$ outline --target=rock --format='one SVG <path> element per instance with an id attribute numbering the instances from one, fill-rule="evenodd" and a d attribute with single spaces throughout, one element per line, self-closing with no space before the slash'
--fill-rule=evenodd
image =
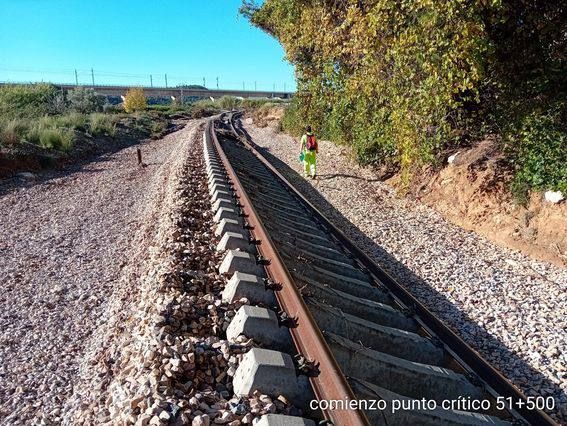
<path id="1" fill-rule="evenodd" d="M 148 426 L 152 417 L 151 415 L 145 413 L 141 415 L 140 415 L 137 420 L 135 424 L 135 426 Z"/>
<path id="2" fill-rule="evenodd" d="M 150 425 L 157 426 L 161 424 L 161 420 L 160 419 L 158 416 L 153 416 L 150 421 L 149 424 Z"/>
<path id="3" fill-rule="evenodd" d="M 19 178 L 23 180 L 31 181 L 37 179 L 37 175 L 33 173 L 29 172 L 22 172 L 15 175 Z"/>
<path id="4" fill-rule="evenodd" d="M 561 191 L 546 191 L 544 195 L 545 201 L 555 204 L 556 204 L 564 200 L 564 196 Z"/>
<path id="5" fill-rule="evenodd" d="M 209 415 L 205 414 L 201 415 L 199 415 L 194 418 L 192 422 L 192 426 L 209 426 L 210 424 L 210 419 Z"/>
<path id="6" fill-rule="evenodd" d="M 132 410 L 138 407 L 139 403 L 144 400 L 145 397 L 142 395 L 141 395 L 134 397 L 130 402 L 130 407 Z"/>
<path id="7" fill-rule="evenodd" d="M 455 153 L 450 156 L 449 156 L 447 160 L 448 164 L 453 164 L 456 158 L 459 153 L 460 152 L 457 152 Z"/>
<path id="8" fill-rule="evenodd" d="M 230 411 L 223 411 L 219 417 L 215 418 L 214 423 L 217 424 L 225 424 L 231 422 L 234 416 L 233 415 Z"/>

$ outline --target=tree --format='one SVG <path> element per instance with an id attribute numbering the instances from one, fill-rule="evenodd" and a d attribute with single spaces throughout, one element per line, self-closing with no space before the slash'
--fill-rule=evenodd
<path id="1" fill-rule="evenodd" d="M 258 2 L 244 0 L 240 11 L 252 23 L 277 39 L 285 49 L 286 57 L 295 67 L 298 89 L 284 120 L 287 129 L 296 134 L 308 122 L 323 137 L 351 145 L 360 162 L 387 164 L 401 169 L 404 184 L 425 165 L 441 163 L 446 150 L 493 132 L 498 135 L 511 163 L 526 164 L 524 152 L 519 147 L 532 147 L 522 129 L 531 128 L 534 120 L 546 125 L 532 133 L 545 144 L 546 159 L 548 151 L 557 149 L 551 141 L 566 133 L 567 101 L 567 63 L 563 3 L 546 0 L 494 0 L 488 1 L 436 0 L 343 0 L 339 1 L 269 0 Z M 567 183 L 558 162 L 554 176 L 545 178 L 542 187 L 558 188 Z M 545 111 L 557 111 L 550 116 Z"/>
<path id="2" fill-rule="evenodd" d="M 125 111 L 129 113 L 136 111 L 145 110 L 147 106 L 147 102 L 142 88 L 130 88 L 126 94 L 124 101 L 124 107 Z"/>

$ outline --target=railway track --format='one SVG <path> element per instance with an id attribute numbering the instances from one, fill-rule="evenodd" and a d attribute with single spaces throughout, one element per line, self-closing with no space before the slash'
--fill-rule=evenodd
<path id="1" fill-rule="evenodd" d="M 324 417 L 336 424 L 418 424 L 422 425 L 555 424 L 542 410 L 522 408 L 516 401 L 528 402 L 522 394 L 363 253 L 296 190 L 262 157 L 239 124 L 238 114 L 222 114 L 219 119 L 210 121 L 204 136 L 204 150 L 208 165 L 209 183 L 221 249 L 228 251 L 220 271 L 232 276 L 223 297 L 230 301 L 245 296 L 257 307 L 243 307 L 227 331 L 228 338 L 246 334 L 262 346 L 280 351 L 254 349 L 234 377 L 235 392 L 245 393 L 258 388 L 265 393 L 283 393 L 312 418 Z M 285 419 L 285 424 L 301 420 Z"/>

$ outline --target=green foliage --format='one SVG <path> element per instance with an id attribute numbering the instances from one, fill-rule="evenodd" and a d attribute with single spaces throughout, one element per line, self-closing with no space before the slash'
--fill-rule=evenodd
<path id="1" fill-rule="evenodd" d="M 210 100 L 200 100 L 196 102 L 191 106 L 191 114 L 193 118 L 201 118 L 214 115 L 219 113 L 222 109 L 218 102 L 214 102 Z"/>
<path id="2" fill-rule="evenodd" d="M 122 105 L 114 105 L 109 103 L 105 103 L 103 106 L 103 112 L 109 114 L 113 114 L 124 113 L 124 109 Z"/>
<path id="3" fill-rule="evenodd" d="M 0 122 L 0 140 L 3 145 L 14 144 L 23 141 L 39 145 L 47 149 L 56 149 L 66 151 L 71 149 L 75 131 L 83 131 L 88 132 L 95 136 L 102 135 L 114 136 L 116 124 L 118 117 L 111 115 L 100 113 L 95 113 L 88 115 L 76 113 L 51 116 L 46 115 L 38 119 L 31 120 L 27 118 L 9 120 L 5 122 Z"/>
<path id="4" fill-rule="evenodd" d="M 20 118 L 29 118 L 40 117 L 47 114 L 58 113 L 61 106 L 61 93 L 55 86 L 47 84 L 32 84 L 28 85 L 9 85 L 0 87 L 0 115 L 3 119 Z"/>
<path id="5" fill-rule="evenodd" d="M 20 119 L 11 119 L 6 121 L 0 121 L 0 144 L 7 145 L 14 145 L 20 142 L 22 138 L 28 130 L 28 127 L 25 121 Z"/>
<path id="6" fill-rule="evenodd" d="M 155 105 L 148 105 L 147 109 L 150 111 L 169 112 L 172 110 L 172 106 L 170 105 L 163 105 L 157 104 Z"/>
<path id="7" fill-rule="evenodd" d="M 65 114 L 68 110 L 69 104 L 66 93 L 62 89 L 56 93 L 56 94 L 51 101 L 49 107 L 49 114 Z"/>
<path id="8" fill-rule="evenodd" d="M 524 119 L 536 110 L 545 110 L 551 100 L 565 104 L 565 40 L 562 34 L 560 2 L 513 0 L 493 0 L 481 2 L 445 1 L 347 0 L 340 2 L 308 2 L 304 0 L 265 0 L 261 6 L 245 1 L 241 11 L 253 23 L 278 39 L 285 49 L 287 59 L 295 66 L 298 84 L 298 91 L 283 120 L 284 127 L 296 134 L 307 124 L 311 124 L 319 135 L 351 146 L 361 163 L 387 163 L 401 168 L 403 181 L 408 183 L 413 173 L 425 164 L 435 164 L 446 147 L 461 143 L 455 135 L 475 134 L 486 130 L 499 131 L 503 137 L 517 133 L 525 126 Z M 542 154 L 558 135 L 552 132 L 545 136 L 544 128 L 537 134 L 542 140 Z M 516 144 L 511 154 L 519 160 L 527 151 Z M 542 184 L 553 185 L 550 175 L 544 174 Z M 530 180 L 527 185 L 535 188 L 536 181 Z M 530 96 L 530 102 L 524 102 L 526 95 Z"/>
<path id="9" fill-rule="evenodd" d="M 63 129 L 41 129 L 38 135 L 39 143 L 42 147 L 50 149 L 54 149 L 63 151 L 67 152 L 72 148 L 73 138 L 73 134 L 71 131 Z"/>
<path id="10" fill-rule="evenodd" d="M 167 128 L 167 122 L 159 120 L 153 120 L 151 124 L 151 128 L 150 128 L 152 136 L 159 137 Z"/>
<path id="11" fill-rule="evenodd" d="M 94 136 L 105 135 L 115 137 L 117 120 L 116 116 L 114 116 L 102 113 L 93 113 L 88 117 L 89 125 L 89 132 Z"/>
<path id="12" fill-rule="evenodd" d="M 518 199 L 525 199 L 529 189 L 550 190 L 559 190 L 567 194 L 567 133 L 564 127 L 566 123 L 560 121 L 560 114 L 556 111 L 551 111 L 544 114 L 538 114 L 534 113 L 528 116 L 523 120 L 521 128 L 514 141 L 519 146 L 515 153 L 517 170 L 513 183 L 513 190 Z"/>
<path id="13" fill-rule="evenodd" d="M 288 101 L 266 98 L 247 98 L 242 100 L 240 106 L 244 109 L 251 110 L 259 108 L 265 105 L 269 105 L 273 106 L 278 105 L 285 105 L 289 103 Z"/>
<path id="14" fill-rule="evenodd" d="M 105 101 L 105 97 L 95 93 L 94 89 L 79 87 L 68 92 L 67 96 L 71 110 L 80 113 L 85 114 L 102 111 Z"/>
<path id="15" fill-rule="evenodd" d="M 222 109 L 230 110 L 234 110 L 240 107 L 242 103 L 242 99 L 236 97 L 230 96 L 224 96 L 217 100 L 218 103 Z"/>
<path id="16" fill-rule="evenodd" d="M 74 112 L 66 115 L 50 116 L 42 117 L 41 121 L 44 125 L 44 127 L 59 128 L 63 128 L 69 130 L 78 130 L 83 131 L 87 130 L 87 116 L 79 113 Z"/>
<path id="17" fill-rule="evenodd" d="M 294 97 L 289 106 L 286 108 L 284 116 L 282 120 L 282 125 L 283 129 L 294 136 L 298 136 L 302 134 L 304 130 L 305 125 L 300 113 L 299 97 Z M 321 137 L 322 135 L 318 132 Z"/>

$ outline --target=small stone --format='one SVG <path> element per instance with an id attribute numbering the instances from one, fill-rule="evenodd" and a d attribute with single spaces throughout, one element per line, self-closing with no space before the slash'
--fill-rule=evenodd
<path id="1" fill-rule="evenodd" d="M 170 417 L 171 419 L 171 415 L 168 411 L 164 410 L 159 414 L 159 418 L 164 421 L 169 421 Z"/>
<path id="2" fill-rule="evenodd" d="M 453 164 L 456 158 L 459 153 L 458 151 L 457 153 L 453 154 L 450 156 L 449 156 L 447 160 L 448 164 Z"/>
<path id="3" fill-rule="evenodd" d="M 556 204 L 564 200 L 564 196 L 561 191 L 546 191 L 544 195 L 545 201 L 555 204 Z"/>
<path id="4" fill-rule="evenodd" d="M 209 426 L 210 424 L 210 419 L 209 415 L 205 414 L 201 415 L 199 415 L 194 418 L 192 422 L 192 426 Z"/>
<path id="5" fill-rule="evenodd" d="M 33 173 L 29 172 L 21 172 L 16 175 L 20 179 L 29 181 L 34 180 L 37 178 L 37 175 Z"/>
<path id="6" fill-rule="evenodd" d="M 135 426 L 148 426 L 152 417 L 150 414 L 143 413 L 145 414 L 140 415 L 137 420 L 135 424 Z"/>
<path id="7" fill-rule="evenodd" d="M 217 424 L 224 424 L 228 423 L 232 420 L 234 416 L 233 415 L 230 411 L 223 411 L 219 417 L 215 418 L 214 423 Z"/>
<path id="8" fill-rule="evenodd" d="M 134 397 L 130 402 L 130 408 L 133 409 L 137 408 L 140 402 L 144 400 L 145 397 L 142 395 L 141 395 Z"/>

